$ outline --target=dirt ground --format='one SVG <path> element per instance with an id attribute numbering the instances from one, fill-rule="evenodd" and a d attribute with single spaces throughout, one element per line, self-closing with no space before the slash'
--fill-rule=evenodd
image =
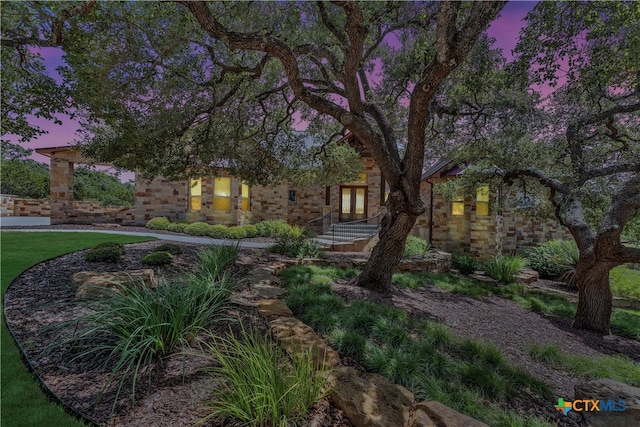
<path id="1" fill-rule="evenodd" d="M 94 358 L 67 363 L 73 356 L 69 348 L 62 348 L 39 357 L 43 350 L 60 332 L 46 328 L 57 322 L 73 318 L 83 311 L 83 303 L 76 300 L 71 285 L 71 276 L 78 271 L 122 271 L 145 268 L 139 260 L 162 242 L 149 242 L 127 246 L 124 260 L 115 264 L 87 263 L 83 251 L 63 256 L 40 264 L 28 270 L 16 279 L 6 293 L 6 320 L 37 373 L 58 397 L 77 412 L 100 425 L 127 426 L 191 426 L 207 414 L 207 403 L 217 388 L 216 380 L 201 371 L 211 362 L 194 351 L 173 355 L 154 366 L 150 382 L 145 381 L 137 390 L 135 406 L 131 402 L 130 388 L 125 385 L 112 413 L 116 384 L 107 386 L 100 403 L 94 404 L 109 376 L 109 367 L 104 367 Z M 622 353 L 640 361 L 640 343 L 614 336 L 604 337 L 594 334 L 570 329 L 569 321 L 525 310 L 512 301 L 496 297 L 476 299 L 451 294 L 436 287 L 414 290 L 394 289 L 390 296 L 374 293 L 338 282 L 333 289 L 346 300 L 365 298 L 404 309 L 415 319 L 433 319 L 448 325 L 454 334 L 495 343 L 509 359 L 550 384 L 557 395 L 571 400 L 574 385 L 582 381 L 565 372 L 531 360 L 526 349 L 529 343 L 556 345 L 564 351 L 590 357 Z M 241 286 L 233 296 L 229 316 L 265 332 L 268 328 L 257 315 L 250 292 Z M 254 265 L 276 261 L 280 257 L 260 250 L 242 250 L 234 272 L 240 279 Z M 343 414 L 325 400 L 312 410 L 309 422 L 323 420 L 318 425 L 349 426 Z M 566 417 L 562 420 L 555 416 L 552 402 L 532 402 L 524 398 L 518 401 L 521 411 L 556 418 L 559 426 L 581 425 L 580 420 Z M 198 245 L 181 244 L 184 253 L 176 257 L 170 269 L 155 268 L 157 275 L 169 276 L 192 268 Z M 217 322 L 212 328 L 220 334 L 238 328 L 238 322 Z M 210 420 L 204 426 L 231 425 Z"/>

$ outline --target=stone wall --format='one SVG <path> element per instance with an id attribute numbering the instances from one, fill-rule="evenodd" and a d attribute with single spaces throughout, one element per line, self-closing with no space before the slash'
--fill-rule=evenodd
<path id="1" fill-rule="evenodd" d="M 285 182 L 278 185 L 264 186 L 254 186 L 251 190 L 251 206 L 252 222 L 255 223 L 267 220 L 287 219 L 288 211 L 288 186 Z"/>
<path id="2" fill-rule="evenodd" d="M 417 219 L 412 234 L 431 242 L 436 248 L 449 252 L 459 252 L 479 258 L 487 258 L 502 253 L 507 254 L 519 252 L 526 248 L 535 246 L 543 242 L 554 239 L 567 240 L 573 239 L 567 229 L 552 219 L 531 219 L 515 211 L 515 204 L 513 198 L 505 199 L 501 213 L 497 208 L 496 203 L 497 195 L 495 191 L 490 192 L 490 206 L 489 215 L 478 215 L 476 211 L 475 195 L 464 197 L 464 215 L 452 215 L 452 203 L 436 191 L 432 193 L 432 187 L 428 181 L 423 181 L 421 188 L 421 197 L 431 209 Z M 433 179 L 434 183 L 448 178 Z"/>
<path id="3" fill-rule="evenodd" d="M 0 194 L 0 217 L 14 216 L 14 203 L 16 196 L 10 195 Z"/>
<path id="4" fill-rule="evenodd" d="M 323 215 L 323 206 L 325 206 L 326 186 L 313 185 L 311 186 L 293 186 L 288 188 L 288 191 L 295 191 L 295 200 L 288 200 L 288 204 L 287 219 L 290 224 L 294 224 L 304 226 L 310 221 Z"/>
<path id="5" fill-rule="evenodd" d="M 184 220 L 187 211 L 188 197 L 188 184 L 186 180 L 178 181 L 172 181 L 168 179 L 159 177 L 149 181 L 141 179 L 136 179 L 135 186 L 135 223 L 138 225 L 145 225 L 151 218 L 164 216 L 174 220 Z"/>

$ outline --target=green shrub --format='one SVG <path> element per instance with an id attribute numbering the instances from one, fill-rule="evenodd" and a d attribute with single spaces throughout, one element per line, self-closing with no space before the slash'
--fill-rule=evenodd
<path id="1" fill-rule="evenodd" d="M 121 258 L 123 254 L 123 250 L 119 247 L 115 246 L 108 246 L 106 247 L 95 247 L 89 250 L 85 256 L 85 260 L 89 262 L 96 262 L 117 263 Z"/>
<path id="2" fill-rule="evenodd" d="M 95 249 L 102 248 L 115 248 L 121 252 L 121 254 L 124 254 L 124 244 L 116 242 L 104 242 L 98 244 L 94 246 Z"/>
<path id="3" fill-rule="evenodd" d="M 183 222 L 177 222 L 173 223 L 172 221 L 166 229 L 168 231 L 176 232 L 181 233 L 185 233 L 186 229 L 189 225 L 189 223 Z"/>
<path id="4" fill-rule="evenodd" d="M 566 281 L 572 281 L 579 256 L 579 251 L 574 241 L 569 241 L 551 240 L 540 245 L 534 248 L 528 249 L 525 253 L 529 266 L 540 274 L 540 278 L 555 279 L 560 278 Z"/>
<path id="5" fill-rule="evenodd" d="M 211 225 L 207 228 L 206 235 L 212 238 L 221 239 L 226 239 L 230 238 L 229 228 L 225 225 L 221 224 L 214 224 L 216 225 Z"/>
<path id="6" fill-rule="evenodd" d="M 226 269 L 234 265 L 237 259 L 238 253 L 238 246 L 213 246 L 206 248 L 201 248 L 198 253 L 200 268 L 202 272 L 215 278 L 221 277 Z"/>
<path id="7" fill-rule="evenodd" d="M 210 224 L 203 222 L 193 222 L 195 223 L 188 224 L 185 229 L 185 233 L 190 235 L 197 236 L 209 236 L 212 228 Z"/>
<path id="8" fill-rule="evenodd" d="M 322 256 L 324 252 L 317 242 L 313 240 L 307 240 L 301 235 L 297 237 L 290 235 L 282 235 L 274 245 L 270 247 L 269 251 L 294 258 L 316 258 Z"/>
<path id="9" fill-rule="evenodd" d="M 145 227 L 150 229 L 163 230 L 167 230 L 171 224 L 170 220 L 166 217 L 157 217 L 148 221 Z"/>
<path id="10" fill-rule="evenodd" d="M 228 235 L 228 238 L 235 239 L 242 239 L 246 237 L 248 237 L 244 228 L 240 226 L 235 226 L 233 227 L 229 227 L 227 231 Z"/>
<path id="11" fill-rule="evenodd" d="M 224 317 L 233 284 L 227 280 L 217 281 L 207 275 L 189 275 L 170 283 L 161 281 L 155 290 L 144 286 L 119 286 L 114 289 L 104 289 L 105 297 L 93 303 L 88 313 L 72 321 L 61 323 L 58 327 L 73 328 L 75 336 L 53 344 L 49 347 L 74 345 L 78 352 L 71 362 L 81 359 L 94 359 L 106 366 L 113 366 L 105 387 L 115 380 L 118 384 L 114 404 L 114 409 L 121 390 L 125 383 L 132 379 L 132 400 L 135 400 L 135 392 L 141 378 L 146 372 L 150 382 L 154 361 L 188 344 L 210 322 Z"/>
<path id="12" fill-rule="evenodd" d="M 246 224 L 242 226 L 241 226 L 244 230 L 246 237 L 249 238 L 258 237 L 259 235 L 258 229 L 256 225 L 250 224 Z"/>
<path id="13" fill-rule="evenodd" d="M 479 268 L 479 264 L 477 260 L 470 256 L 457 253 L 453 253 L 451 261 L 454 268 L 459 270 L 463 274 L 471 274 Z"/>
<path id="14" fill-rule="evenodd" d="M 154 251 L 141 259 L 141 263 L 148 265 L 159 266 L 171 264 L 173 259 L 173 255 L 169 252 L 165 251 Z"/>
<path id="15" fill-rule="evenodd" d="M 323 397 L 323 390 L 327 381 L 326 375 L 313 369 L 311 353 L 304 353 L 289 358 L 284 350 L 269 338 L 257 333 L 249 333 L 243 330 L 239 339 L 233 336 L 220 338 L 212 334 L 203 346 L 215 364 L 210 370 L 214 379 L 223 378 L 221 382 L 216 381 L 215 397 L 210 404 L 212 410 L 205 420 L 217 418 L 231 418 L 246 426 L 281 426 L 296 425 L 305 420 L 310 408 Z"/>
<path id="16" fill-rule="evenodd" d="M 428 242 L 424 240 L 414 236 L 409 235 L 406 240 L 403 258 L 406 259 L 423 257 L 427 252 L 429 248 Z"/>
<path id="17" fill-rule="evenodd" d="M 506 283 L 507 284 L 515 282 L 515 276 L 526 264 L 524 258 L 517 256 L 498 256 L 484 263 L 484 270 L 488 276 L 502 283 Z"/>
<path id="18" fill-rule="evenodd" d="M 155 252 L 162 252 L 160 251 L 168 252 L 173 255 L 177 255 L 182 253 L 182 250 L 180 246 L 176 244 L 170 243 L 166 243 L 159 246 L 152 251 Z"/>
<path id="19" fill-rule="evenodd" d="M 263 221 L 255 225 L 257 229 L 258 235 L 262 237 L 277 237 L 286 235 L 291 234 L 292 227 L 284 220 L 266 220 L 268 221 Z"/>

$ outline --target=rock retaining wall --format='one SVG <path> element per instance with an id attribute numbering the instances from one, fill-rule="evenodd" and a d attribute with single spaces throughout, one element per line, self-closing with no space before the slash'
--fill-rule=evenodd
<path id="1" fill-rule="evenodd" d="M 436 401 L 418 402 L 409 390 L 379 375 L 360 371 L 352 367 L 341 365 L 340 357 L 313 329 L 294 317 L 284 301 L 277 299 L 287 293 L 280 286 L 280 279 L 276 276 L 289 265 L 316 263 L 317 260 L 292 260 L 292 261 L 257 267 L 251 271 L 246 280 L 257 300 L 256 305 L 260 315 L 268 321 L 274 337 L 289 353 L 304 352 L 311 352 L 316 370 L 330 371 L 329 380 L 331 387 L 328 398 L 343 411 L 351 423 L 356 427 L 392 427 L 396 426 L 417 427 L 489 427 L 483 423 L 460 413 Z M 333 263 L 329 260 L 321 260 L 326 265 L 357 265 L 360 261 L 342 261 Z M 443 267 L 444 259 L 450 261 L 450 257 L 443 256 L 438 258 Z"/>

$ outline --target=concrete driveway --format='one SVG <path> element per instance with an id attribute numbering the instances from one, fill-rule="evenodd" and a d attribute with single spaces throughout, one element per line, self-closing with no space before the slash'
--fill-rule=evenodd
<path id="1" fill-rule="evenodd" d="M 0 217 L 0 226 L 34 226 L 51 225 L 50 221 L 50 217 L 36 217 L 14 216 L 8 217 Z"/>

